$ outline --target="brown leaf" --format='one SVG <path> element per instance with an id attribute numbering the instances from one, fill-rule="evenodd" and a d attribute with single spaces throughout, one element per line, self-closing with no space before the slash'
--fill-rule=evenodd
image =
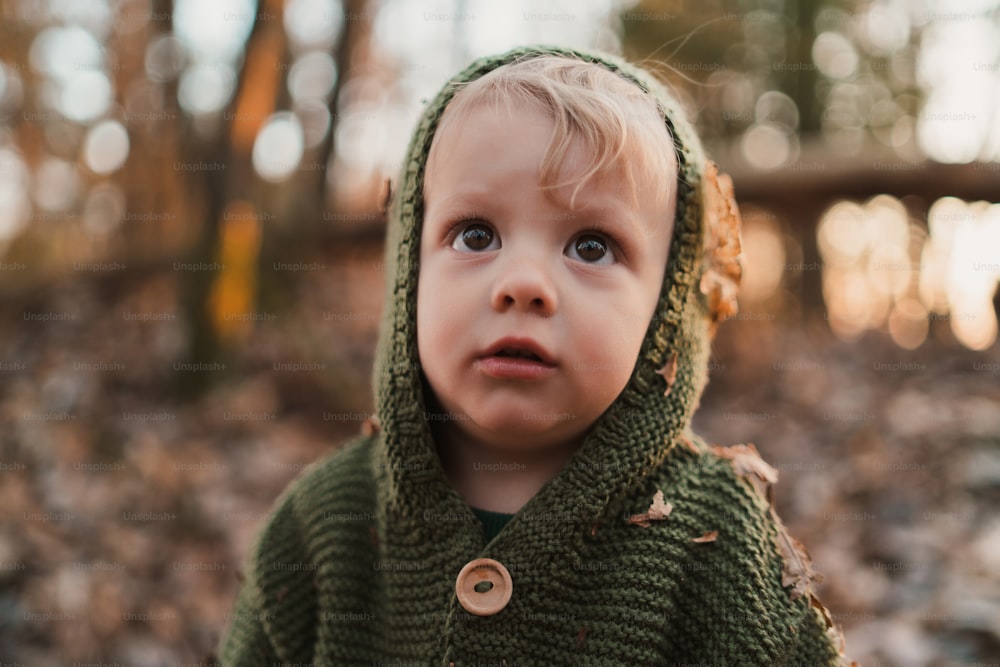
<path id="1" fill-rule="evenodd" d="M 827 608 L 823 605 L 815 594 L 810 593 L 809 598 L 810 606 L 814 608 L 819 612 L 823 619 L 825 624 L 825 628 L 829 629 L 834 627 L 834 622 Z"/>
<path id="2" fill-rule="evenodd" d="M 371 436 L 377 434 L 381 430 L 377 415 L 372 415 L 362 423 L 362 434 L 365 436 Z"/>
<path id="3" fill-rule="evenodd" d="M 691 541 L 694 543 L 710 543 L 715 542 L 718 536 L 718 531 L 715 530 L 706 532 L 701 536 L 697 538 L 693 538 Z"/>
<path id="4" fill-rule="evenodd" d="M 663 491 L 658 490 L 655 494 L 649 510 L 645 513 L 633 515 L 627 519 L 627 523 L 633 525 L 638 525 L 644 527 L 649 527 L 651 521 L 663 520 L 667 518 L 673 509 L 671 504 L 664 501 Z"/>
<path id="5" fill-rule="evenodd" d="M 778 530 L 777 543 L 783 559 L 782 583 L 783 587 L 792 589 L 790 593 L 793 600 L 798 598 L 805 594 L 813 596 L 812 583 L 822 581 L 822 576 L 813 570 L 811 560 L 804 546 L 789 533 L 772 507 L 771 513 Z"/>
<path id="6" fill-rule="evenodd" d="M 827 634 L 833 644 L 838 647 L 838 667 L 859 667 L 858 663 L 850 659 L 846 654 L 846 641 L 840 628 L 834 624 L 832 617 L 826 608 L 814 594 L 810 593 L 809 598 L 810 606 L 816 609 L 823 619 L 825 624 Z"/>
<path id="7" fill-rule="evenodd" d="M 581 648 L 584 642 L 587 632 L 586 626 L 583 626 L 578 629 L 578 633 L 576 639 L 576 647 L 577 649 Z"/>
<path id="8" fill-rule="evenodd" d="M 717 323 L 738 313 L 737 295 L 742 275 L 740 231 L 740 214 L 735 199 L 732 180 L 727 174 L 721 173 L 713 162 L 708 161 L 703 178 L 704 220 L 706 239 L 705 267 L 700 284 L 700 290 L 708 299 L 708 305 L 714 328 Z"/>
<path id="9" fill-rule="evenodd" d="M 772 487 L 778 480 L 778 472 L 763 460 L 752 443 L 732 445 L 728 447 L 716 446 L 712 447 L 713 452 L 719 456 L 730 460 L 736 473 L 752 481 L 760 493 L 769 503 L 773 500 L 772 495 Z"/>
<path id="10" fill-rule="evenodd" d="M 678 356 L 676 352 L 674 352 L 662 368 L 656 371 L 655 372 L 663 377 L 666 383 L 666 388 L 663 396 L 669 396 L 673 385 L 676 379 L 678 362 Z"/>

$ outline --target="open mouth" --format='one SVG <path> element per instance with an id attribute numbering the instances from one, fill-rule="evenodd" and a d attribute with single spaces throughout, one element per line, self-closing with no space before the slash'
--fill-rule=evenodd
<path id="1" fill-rule="evenodd" d="M 495 356 L 502 357 L 527 359 L 539 362 L 543 362 L 543 360 L 536 354 L 528 350 L 524 350 L 508 348 L 504 348 L 495 353 Z"/>

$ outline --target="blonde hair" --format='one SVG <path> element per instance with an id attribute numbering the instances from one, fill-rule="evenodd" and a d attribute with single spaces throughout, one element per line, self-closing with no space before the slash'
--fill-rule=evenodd
<path id="1" fill-rule="evenodd" d="M 534 106 L 551 117 L 556 124 L 540 167 L 540 185 L 547 189 L 574 186 L 570 202 L 571 209 L 579 191 L 590 178 L 609 168 L 620 168 L 632 191 L 633 201 L 637 201 L 641 187 L 652 189 L 662 204 L 676 188 L 677 172 L 676 148 L 656 98 L 635 84 L 601 65 L 561 56 L 549 55 L 511 62 L 461 86 L 445 109 L 434 137 L 440 137 L 451 123 L 459 122 L 464 112 L 484 104 L 492 104 L 496 110 L 504 106 L 509 114 L 518 103 Z M 578 139 L 591 157 L 580 173 L 564 182 L 556 182 L 573 145 Z M 429 166 L 438 142 L 434 139 L 427 162 Z"/>

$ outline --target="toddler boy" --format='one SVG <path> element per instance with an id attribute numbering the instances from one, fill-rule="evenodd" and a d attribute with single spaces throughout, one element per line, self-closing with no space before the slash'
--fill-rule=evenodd
<path id="1" fill-rule="evenodd" d="M 356 441 L 314 466 L 284 493 L 257 543 L 222 652 L 224 664 L 423 665 L 501 665 L 838 664 L 831 622 L 812 592 L 808 560 L 768 504 L 774 473 L 751 448 L 709 448 L 690 431 L 690 421 L 706 379 L 710 336 L 718 320 L 732 311 L 739 274 L 736 209 L 674 99 L 644 72 L 604 54 L 534 46 L 479 60 L 457 75 L 428 106 L 412 140 L 391 218 L 386 252 L 390 269 L 375 374 L 377 418 Z"/>

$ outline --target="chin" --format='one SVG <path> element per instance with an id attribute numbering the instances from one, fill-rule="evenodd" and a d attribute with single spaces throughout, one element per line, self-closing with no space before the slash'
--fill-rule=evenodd
<path id="1" fill-rule="evenodd" d="M 523 412 L 505 419 L 476 420 L 476 425 L 483 440 L 491 442 L 494 446 L 512 451 L 521 450 L 529 450 L 564 443 L 568 440 L 579 437 L 581 433 L 564 419 L 555 418 L 545 419 L 537 419 L 525 418 Z"/>

